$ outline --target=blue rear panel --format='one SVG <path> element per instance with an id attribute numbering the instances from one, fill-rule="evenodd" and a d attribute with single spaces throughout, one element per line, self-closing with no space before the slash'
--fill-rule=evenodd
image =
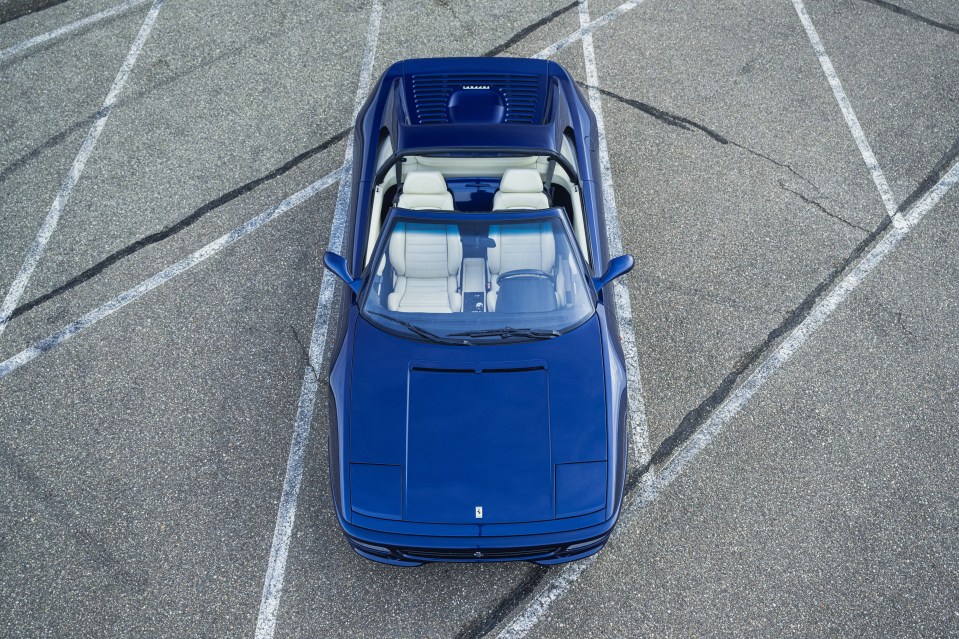
<path id="1" fill-rule="evenodd" d="M 489 123 L 541 124 L 544 120 L 548 69 L 547 62 L 540 60 L 527 60 L 504 62 L 478 59 L 433 59 L 429 60 L 411 60 L 404 63 L 404 80 L 410 124 Z"/>

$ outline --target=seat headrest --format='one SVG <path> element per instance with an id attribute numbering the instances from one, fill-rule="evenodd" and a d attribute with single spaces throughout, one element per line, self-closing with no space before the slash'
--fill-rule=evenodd
<path id="1" fill-rule="evenodd" d="M 544 189 L 544 185 L 537 169 L 515 168 L 506 170 L 503 175 L 500 183 L 499 190 L 505 193 L 541 193 Z"/>
<path id="2" fill-rule="evenodd" d="M 415 210 L 454 210 L 454 201 L 452 195 L 447 189 L 446 183 L 442 173 L 435 171 L 412 171 L 405 176 L 402 189 L 397 204 L 400 208 Z"/>
<path id="3" fill-rule="evenodd" d="M 426 195 L 447 193 L 447 186 L 444 178 L 441 172 L 435 171 L 415 171 L 407 174 L 404 179 L 402 191 L 407 194 L 419 194 Z"/>

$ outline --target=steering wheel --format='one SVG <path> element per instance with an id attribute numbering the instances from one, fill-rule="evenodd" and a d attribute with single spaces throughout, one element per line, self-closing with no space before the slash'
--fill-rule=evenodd
<path id="1" fill-rule="evenodd" d="M 533 277 L 550 280 L 555 286 L 555 278 L 551 273 L 536 269 L 518 269 L 502 273 L 498 276 L 496 281 L 498 285 L 501 285 L 505 280 L 520 277 Z"/>

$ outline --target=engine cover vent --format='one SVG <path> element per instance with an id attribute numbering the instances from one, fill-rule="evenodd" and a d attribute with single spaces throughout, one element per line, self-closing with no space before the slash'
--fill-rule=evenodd
<path id="1" fill-rule="evenodd" d="M 412 124 L 480 123 L 513 123 L 542 124 L 545 99 L 545 77 L 536 75 L 512 74 L 459 73 L 455 74 L 411 74 L 408 87 L 410 93 L 412 110 L 410 114 Z"/>

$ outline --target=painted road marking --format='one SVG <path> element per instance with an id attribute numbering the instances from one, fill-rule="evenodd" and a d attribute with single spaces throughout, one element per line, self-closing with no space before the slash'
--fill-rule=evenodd
<path id="1" fill-rule="evenodd" d="M 61 214 L 93 151 L 115 104 L 150 33 L 159 11 L 165 0 L 155 0 L 117 75 L 105 100 L 96 115 L 95 119 L 42 224 L 0 308 L 0 336 L 2 336 L 11 314 L 16 307 L 56 227 Z"/>
<path id="2" fill-rule="evenodd" d="M 899 224 L 898 205 L 881 168 L 862 129 L 855 113 L 819 36 L 801 0 L 791 0 L 802 23 L 817 58 L 820 64 L 862 157 L 878 190 L 888 215 L 895 223 Z"/>
<path id="3" fill-rule="evenodd" d="M 28 49 L 100 21 L 125 12 L 132 8 L 144 4 L 150 0 L 129 0 L 98 13 L 66 25 L 54 30 L 28 39 L 16 45 L 0 51 L 0 63 L 21 53 Z"/>
<path id="4" fill-rule="evenodd" d="M 305 465 L 305 457 L 313 419 L 318 386 L 335 287 L 335 276 L 325 269 L 322 275 L 309 351 L 309 361 L 304 371 L 290 451 L 261 599 L 255 632 L 255 639 L 272 639 L 275 631 L 277 616 L 284 580 L 290 541 L 294 524 L 298 497 Z M 373 0 L 362 64 L 354 103 L 353 118 L 354 122 L 369 92 L 383 9 L 383 0 Z M 349 134 L 328 246 L 329 251 L 339 252 L 342 246 L 352 182 L 353 136 Z"/>

